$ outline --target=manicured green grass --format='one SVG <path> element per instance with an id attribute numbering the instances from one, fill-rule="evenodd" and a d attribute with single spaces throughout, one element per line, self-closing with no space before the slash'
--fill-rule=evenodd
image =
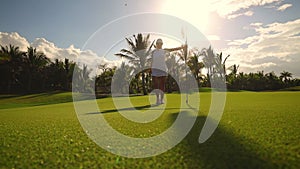
<path id="1" fill-rule="evenodd" d="M 284 91 L 300 91 L 300 86 L 294 86 L 296 87 L 291 87 L 283 89 L 281 90 Z"/>
<path id="2" fill-rule="evenodd" d="M 211 88 L 205 87 L 201 87 L 200 89 L 199 87 L 199 92 L 211 92 L 213 90 Z"/>
<path id="3" fill-rule="evenodd" d="M 21 107 L 26 107 L 42 105 L 55 104 L 60 103 L 71 102 L 72 100 L 72 93 L 70 92 L 50 92 L 48 93 L 44 93 L 25 95 L 0 95 L 0 109 L 14 108 Z"/>
<path id="4" fill-rule="evenodd" d="M 299 102 L 300 92 L 228 92 L 225 110 L 221 121 L 216 131 L 208 141 L 202 144 L 197 143 L 199 135 L 209 110 L 211 94 L 209 92 L 201 93 L 200 111 L 195 125 L 185 139 L 174 148 L 158 156 L 141 159 L 131 159 L 117 156 L 106 151 L 99 147 L 85 134 L 78 121 L 72 103 L 55 104 L 38 106 L 35 102 L 39 101 L 46 104 L 55 102 L 46 100 L 55 96 L 42 95 L 34 97 L 22 96 L 23 100 L 18 97 L 8 97 L 0 99 L 0 132 L 1 136 L 0 145 L 0 168 L 131 168 L 252 168 L 300 168 L 300 129 L 300 107 Z M 167 94 L 168 103 L 165 111 L 160 118 L 148 124 L 138 124 L 125 119 L 115 110 L 111 98 L 98 99 L 98 102 L 105 117 L 112 127 L 125 134 L 136 137 L 147 137 L 154 136 L 162 132 L 172 124 L 179 112 L 178 99 L 178 94 Z M 148 96 L 131 97 L 132 103 L 141 110 L 146 109 L 149 103 Z M 57 94 L 57 96 L 71 95 L 67 93 Z M 24 103 L 26 107 L 18 107 L 19 103 Z M 14 103 L 7 107 L 8 102 Z M 6 102 L 6 107 L 1 104 Z M 60 99 L 56 98 L 56 102 Z"/>

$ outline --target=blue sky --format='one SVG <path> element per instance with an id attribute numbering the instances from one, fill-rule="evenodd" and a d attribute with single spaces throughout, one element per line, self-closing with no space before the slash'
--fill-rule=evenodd
<path id="1" fill-rule="evenodd" d="M 125 0 L 95 1 L 89 1 L 69 0 L 63 1 L 59 0 L 47 1 L 28 0 L 24 1 L 8 0 L 1 0 L 0 17 L 1 21 L 0 28 L 0 41 L 2 45 L 10 43 L 23 44 L 28 44 L 38 47 L 47 54 L 47 50 L 50 56 L 58 53 L 72 56 L 82 52 L 81 49 L 90 36 L 102 26 L 111 21 L 127 15 L 138 13 L 149 12 L 167 14 L 181 18 L 196 26 L 211 42 L 216 51 L 222 51 L 227 54 L 231 54 L 228 64 L 239 64 L 242 71 L 254 71 L 261 70 L 270 71 L 274 70 L 277 73 L 283 70 L 287 70 L 300 77 L 300 71 L 298 67 L 300 63 L 300 52 L 294 51 L 300 47 L 300 41 L 299 36 L 294 36 L 292 32 L 296 35 L 300 33 L 300 26 L 298 21 L 300 18 L 300 0 L 254 0 L 250 1 L 236 0 L 176 1 L 169 0 L 161 1 L 157 0 L 151 1 Z M 14 32 L 18 33 L 19 36 L 10 36 Z M 291 43 L 294 45 L 281 45 L 284 43 Z M 102 55 L 93 53 L 92 56 Z M 278 28 L 278 32 L 272 30 Z M 86 55 L 92 52 L 85 52 Z M 23 42 L 17 43 L 18 40 Z"/>

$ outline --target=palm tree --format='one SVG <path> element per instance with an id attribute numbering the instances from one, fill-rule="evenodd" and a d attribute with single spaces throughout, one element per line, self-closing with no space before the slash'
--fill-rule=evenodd
<path id="1" fill-rule="evenodd" d="M 221 53 L 216 55 L 211 47 L 211 45 L 208 49 L 204 48 L 205 49 L 202 49 L 201 55 L 205 57 L 203 57 L 203 62 L 205 66 L 208 70 L 207 77 L 208 80 L 213 80 L 213 81 L 221 84 L 222 83 L 225 81 L 226 74 L 225 65 L 226 61 L 230 55 L 228 55 L 223 61 L 223 56 L 221 51 Z M 210 81 L 208 82 L 210 83 Z M 210 85 L 212 84 L 208 84 Z"/>
<path id="2" fill-rule="evenodd" d="M 231 56 L 229 55 L 227 55 L 223 61 L 223 57 L 222 52 L 216 56 L 219 56 L 220 66 L 221 67 L 224 69 L 220 71 L 223 72 L 224 72 L 225 77 L 226 75 L 226 63 L 227 59 Z M 222 74 L 223 76 L 223 73 Z"/>
<path id="3" fill-rule="evenodd" d="M 143 94 L 145 95 L 147 94 L 146 83 L 145 79 L 146 75 L 145 74 L 146 70 L 145 70 L 148 65 L 149 60 L 148 57 L 150 55 L 151 49 L 154 43 L 154 40 L 150 45 L 149 37 L 150 39 L 150 34 L 144 37 L 140 32 L 139 34 L 135 35 L 133 35 L 133 39 L 129 38 L 125 38 L 129 46 L 129 49 L 121 49 L 121 51 L 120 52 L 115 54 L 117 56 L 128 59 L 130 63 L 134 66 L 135 66 L 135 73 L 141 75 L 142 77 L 142 84 Z"/>
<path id="4" fill-rule="evenodd" d="M 125 64 L 125 62 L 122 62 L 121 66 L 117 69 L 116 70 L 114 75 L 113 76 L 113 80 L 114 84 L 112 85 L 113 91 L 116 95 L 116 92 L 122 94 L 127 94 L 132 93 L 132 90 L 129 83 L 130 81 L 131 76 L 133 69 L 133 68 L 128 65 Z"/>
<path id="5" fill-rule="evenodd" d="M 82 67 L 80 67 L 77 65 L 75 66 L 74 71 L 74 75 L 72 81 L 72 89 L 74 92 L 87 93 L 93 93 L 92 83 L 93 81 L 90 77 L 91 69 L 89 69 L 87 65 L 83 64 Z"/>
<path id="6" fill-rule="evenodd" d="M 103 63 L 105 64 L 101 64 L 97 67 L 100 69 L 101 73 L 96 78 L 96 86 L 97 92 L 108 93 L 110 92 L 111 82 L 111 81 L 113 74 L 111 74 L 112 70 L 108 65 L 109 64 Z"/>
<path id="7" fill-rule="evenodd" d="M 60 61 L 57 59 L 55 59 L 55 61 L 50 63 L 50 64 L 47 68 L 47 87 L 56 90 L 61 90 L 63 87 L 62 80 L 63 82 L 65 77 L 63 76 L 64 68 L 64 64 Z"/>
<path id="8" fill-rule="evenodd" d="M 64 85 L 63 85 L 65 90 L 67 90 L 71 89 L 71 83 L 73 75 L 73 72 L 75 67 L 75 63 L 71 61 L 68 60 L 70 59 L 65 58 L 63 67 L 64 69 L 65 70 L 61 73 L 64 73 L 64 80 L 63 78 Z"/>
<path id="9" fill-rule="evenodd" d="M 189 57 L 189 59 L 187 63 L 191 70 L 194 76 L 197 81 L 198 86 L 200 86 L 200 81 L 202 77 L 201 70 L 202 69 L 204 68 L 204 64 L 203 63 L 199 61 L 199 55 L 197 53 L 193 52 L 193 56 Z"/>
<path id="10" fill-rule="evenodd" d="M 180 57 L 181 55 L 181 54 L 177 52 L 175 52 L 171 54 L 170 57 L 167 57 L 166 64 L 169 72 L 166 85 L 166 89 L 169 93 L 173 91 L 174 90 L 179 90 L 179 88 L 177 82 L 179 82 L 180 70 L 181 67 L 182 69 L 182 65 L 178 62 L 181 60 L 175 58 L 179 55 Z"/>
<path id="11" fill-rule="evenodd" d="M 10 57 L 8 53 L 6 53 L 2 50 L 0 50 L 0 70 L 1 74 L 0 89 L 1 92 L 9 92 L 10 89 L 8 87 L 8 82 L 10 81 L 10 77 L 11 73 L 10 72 L 8 62 L 9 64 Z M 2 45 L 1 48 L 3 48 Z"/>
<path id="12" fill-rule="evenodd" d="M 289 87 L 290 83 L 289 85 L 290 80 L 292 77 L 292 73 L 285 71 L 284 71 L 280 73 L 280 77 L 278 78 L 282 79 L 280 80 L 284 82 L 285 87 Z"/>
<path id="13" fill-rule="evenodd" d="M 0 55 L 1 55 L 0 60 L 2 64 L 1 65 L 2 72 L 4 73 L 4 76 L 1 77 L 3 81 L 6 81 L 7 83 L 3 85 L 6 86 L 6 90 L 7 92 L 11 92 L 12 87 L 16 85 L 18 83 L 20 83 L 19 78 L 20 73 L 22 69 L 22 65 L 24 52 L 20 52 L 19 47 L 12 46 L 14 45 L 9 45 L 9 47 L 7 46 L 1 46 Z"/>
<path id="14" fill-rule="evenodd" d="M 231 66 L 227 69 L 231 71 L 230 75 L 234 75 L 232 76 L 236 77 L 238 72 L 239 67 L 240 66 L 235 64 Z"/>
<path id="15" fill-rule="evenodd" d="M 212 48 L 211 49 L 211 45 L 208 49 L 204 48 L 203 50 L 202 48 L 202 52 L 201 55 L 205 57 L 203 57 L 203 62 L 205 66 L 208 70 L 206 71 L 208 71 L 207 75 L 208 73 L 208 80 L 213 73 L 213 69 L 215 64 L 215 55 Z"/>
<path id="16" fill-rule="evenodd" d="M 2 63 L 6 62 L 10 60 L 10 57 L 9 52 L 6 52 L 6 47 L 5 49 L 2 45 L 1 47 L 0 52 L 0 63 Z"/>
<path id="17" fill-rule="evenodd" d="M 269 72 L 271 73 L 268 73 L 265 75 L 267 80 L 267 89 L 272 90 L 280 89 L 282 86 L 282 81 L 280 81 L 280 80 L 276 75 L 274 72 Z"/>
<path id="18" fill-rule="evenodd" d="M 238 88 L 243 90 L 246 89 L 247 83 L 247 75 L 243 73 L 245 72 L 240 72 L 237 77 L 238 82 L 237 83 Z"/>
<path id="19" fill-rule="evenodd" d="M 238 75 L 238 73 L 239 65 L 234 64 L 234 65 L 231 66 L 227 69 L 231 71 L 229 75 L 227 77 L 227 79 L 226 79 L 229 86 L 227 86 L 233 89 L 238 89 L 238 87 L 236 83 Z"/>
<path id="20" fill-rule="evenodd" d="M 27 77 L 27 91 L 30 92 L 31 92 L 33 79 L 35 78 L 37 80 L 42 80 L 46 78 L 44 77 L 43 76 L 42 69 L 48 64 L 50 63 L 50 59 L 46 57 L 46 56 L 44 53 L 36 51 L 36 48 L 30 47 L 28 47 L 25 56 L 24 60 L 25 58 Z M 36 81 L 34 82 L 38 83 L 40 82 Z M 38 77 L 41 76 L 43 77 Z"/>
<path id="21" fill-rule="evenodd" d="M 292 73 L 285 71 L 284 71 L 280 73 L 280 79 L 284 81 L 284 83 L 287 83 L 290 78 L 292 78 Z"/>

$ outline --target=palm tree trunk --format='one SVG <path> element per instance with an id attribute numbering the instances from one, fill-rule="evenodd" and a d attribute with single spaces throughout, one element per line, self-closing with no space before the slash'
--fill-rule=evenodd
<path id="1" fill-rule="evenodd" d="M 142 83 L 143 95 L 147 95 L 147 93 L 145 83 L 145 74 L 146 73 L 142 72 Z"/>

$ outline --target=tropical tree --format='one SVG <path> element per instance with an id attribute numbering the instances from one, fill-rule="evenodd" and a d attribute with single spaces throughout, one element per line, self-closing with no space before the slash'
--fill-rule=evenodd
<path id="1" fill-rule="evenodd" d="M 243 72 L 241 72 L 238 74 L 237 81 L 237 88 L 235 89 L 238 89 L 245 90 L 247 85 L 247 79 L 248 75 Z"/>
<path id="2" fill-rule="evenodd" d="M 80 67 L 76 65 L 74 69 L 73 83 L 72 84 L 73 91 L 77 92 L 86 93 L 91 93 L 93 92 L 92 83 L 93 82 L 91 78 L 90 79 L 90 74 L 92 70 L 87 67 L 89 66 L 85 65 L 82 65 L 82 67 Z"/>
<path id="3" fill-rule="evenodd" d="M 227 55 L 224 59 L 223 61 L 223 54 L 221 51 L 221 53 L 216 55 L 215 60 L 215 73 L 219 73 L 221 76 L 222 77 L 224 78 L 227 74 L 226 73 L 226 62 L 227 60 L 230 56 L 231 55 Z"/>
<path id="4" fill-rule="evenodd" d="M 39 86 L 39 84 L 41 79 L 43 83 L 45 83 L 44 79 L 46 78 L 44 72 L 44 67 L 50 63 L 50 59 L 46 57 L 46 56 L 44 53 L 36 51 L 36 48 L 31 47 L 27 47 L 27 53 L 26 51 L 24 61 L 26 65 L 25 67 L 25 71 L 27 75 L 26 77 L 27 85 L 27 91 L 30 92 L 31 92 L 33 79 L 34 80 L 36 86 L 35 87 Z M 44 86 L 44 84 L 41 85 Z"/>
<path id="5" fill-rule="evenodd" d="M 231 71 L 229 75 L 233 75 L 231 76 L 236 77 L 238 72 L 239 67 L 240 66 L 235 64 L 231 66 L 227 69 Z"/>
<path id="6" fill-rule="evenodd" d="M 123 62 L 122 62 L 121 66 L 117 69 L 116 70 L 113 76 L 113 79 L 112 79 L 114 83 L 112 85 L 113 91 L 116 95 L 116 93 L 123 94 L 128 94 L 133 92 L 130 84 L 131 76 L 133 72 L 133 68 Z"/>
<path id="7" fill-rule="evenodd" d="M 170 94 L 173 91 L 178 91 L 179 89 L 177 82 L 179 82 L 180 71 L 181 69 L 184 70 L 182 64 L 180 64 L 180 59 L 177 58 L 181 56 L 181 53 L 177 52 L 175 52 L 171 54 L 170 57 L 167 57 L 166 63 L 168 70 L 168 76 L 166 84 L 166 92 L 167 90 Z"/>
<path id="8" fill-rule="evenodd" d="M 68 60 L 70 59 L 65 58 L 64 63 L 64 72 L 65 78 L 64 83 L 63 87 L 64 85 L 65 90 L 69 90 L 71 89 L 71 85 L 73 76 L 73 74 L 76 64 L 74 62 L 70 61 Z"/>
<path id="9" fill-rule="evenodd" d="M 206 48 L 202 49 L 201 56 L 203 56 L 203 62 L 205 66 L 206 69 L 207 67 L 207 79 L 210 87 L 210 84 L 212 79 L 215 83 L 216 84 L 221 84 L 226 80 L 225 77 L 226 74 L 224 73 L 226 72 L 225 67 L 225 63 L 227 59 L 230 55 L 229 55 L 223 60 L 222 60 L 223 58 L 222 53 L 216 55 L 213 50 L 211 46 L 210 45 L 208 49 Z"/>
<path id="10" fill-rule="evenodd" d="M 46 69 L 46 73 L 44 73 L 48 76 L 46 78 L 47 83 L 46 84 L 47 88 L 57 90 L 70 90 L 73 76 L 73 74 L 76 64 L 68 59 L 65 58 L 64 61 L 63 61 L 56 59 L 55 60 L 55 61 L 50 63 L 45 69 Z"/>
<path id="11" fill-rule="evenodd" d="M 201 81 L 203 76 L 201 72 L 201 70 L 205 67 L 203 63 L 204 62 L 200 62 L 199 57 L 200 57 L 199 53 L 193 52 L 193 54 L 189 59 L 187 63 L 190 68 L 192 72 L 192 73 L 197 81 L 198 86 L 200 87 L 200 81 Z"/>
<path id="12" fill-rule="evenodd" d="M 20 51 L 18 47 L 11 45 L 7 46 L 1 46 L 0 55 L 1 66 L 1 71 L 3 75 L 1 78 L 2 79 L 4 83 L 2 85 L 6 87 L 6 89 L 5 90 L 10 93 L 11 92 L 13 87 L 15 87 L 15 90 L 17 85 L 20 85 L 20 81 L 19 78 L 21 75 L 23 58 L 24 52 Z"/>
<path id="13" fill-rule="evenodd" d="M 208 78 L 213 74 L 213 70 L 215 63 L 215 55 L 213 50 L 210 45 L 208 49 L 205 49 L 207 48 L 202 49 L 202 53 L 201 54 L 203 57 L 203 62 L 206 68 L 207 68 L 207 72 Z"/>
<path id="14" fill-rule="evenodd" d="M 147 67 L 149 67 L 149 57 L 154 41 L 150 44 L 149 37 L 150 39 L 150 34 L 144 36 L 140 33 L 136 35 L 133 35 L 133 39 L 129 38 L 125 38 L 126 42 L 128 43 L 129 49 L 121 49 L 121 51 L 120 52 L 115 54 L 117 56 L 128 59 L 131 64 L 135 67 L 135 73 L 138 74 L 137 78 L 141 77 L 138 75 L 141 75 L 142 79 L 142 86 L 143 94 L 145 95 L 147 94 L 146 81 L 146 75 Z"/>
<path id="15" fill-rule="evenodd" d="M 63 85 L 64 77 L 63 73 L 64 71 L 64 66 L 63 62 L 57 59 L 55 59 L 55 61 L 50 63 L 50 65 L 46 67 L 47 81 L 47 88 L 56 90 L 60 90 L 63 89 Z"/>
<path id="16" fill-rule="evenodd" d="M 288 81 L 292 78 L 292 73 L 285 71 L 284 71 L 280 73 L 280 79 L 286 84 L 284 85 L 288 85 Z"/>
<path id="17" fill-rule="evenodd" d="M 99 68 L 101 73 L 96 77 L 96 89 L 98 93 L 103 93 L 107 94 L 110 93 L 111 84 L 112 78 L 114 74 L 114 70 L 117 68 L 111 68 L 107 65 L 109 64 L 103 63 L 105 64 L 101 64 L 97 67 Z"/>
<path id="18" fill-rule="evenodd" d="M 234 64 L 234 65 L 231 66 L 227 69 L 231 71 L 226 77 L 227 85 L 229 88 L 235 88 L 237 87 L 233 85 L 235 84 L 233 84 L 236 79 L 238 75 L 238 73 L 239 65 Z"/>
<path id="19" fill-rule="evenodd" d="M 278 78 L 274 72 L 269 72 L 271 73 L 268 73 L 265 75 L 266 79 L 267 82 L 266 87 L 268 90 L 276 90 L 282 88 L 282 82 L 279 77 Z"/>

